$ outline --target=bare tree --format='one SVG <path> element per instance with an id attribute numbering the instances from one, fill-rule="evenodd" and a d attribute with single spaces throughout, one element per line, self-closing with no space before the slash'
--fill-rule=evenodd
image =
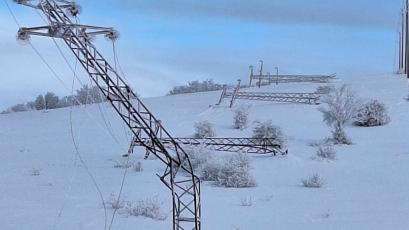
<path id="1" fill-rule="evenodd" d="M 334 143 L 337 144 L 351 144 L 351 142 L 344 131 L 344 127 L 347 122 L 351 120 L 356 113 L 360 102 L 355 92 L 347 85 L 343 85 L 340 87 L 335 89 L 331 92 L 323 97 L 321 101 L 323 103 L 327 106 L 323 107 L 319 107 L 319 111 L 323 113 L 323 119 L 325 123 L 329 126 L 333 128 L 332 134 Z"/>

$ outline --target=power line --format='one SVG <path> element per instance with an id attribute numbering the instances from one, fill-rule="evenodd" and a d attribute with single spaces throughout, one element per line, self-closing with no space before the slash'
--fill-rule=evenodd
<path id="1" fill-rule="evenodd" d="M 104 230 L 106 230 L 107 226 L 107 211 L 105 201 L 101 190 L 95 178 L 81 155 L 73 133 L 73 128 L 72 121 L 71 119 L 70 126 L 71 136 L 76 152 L 76 154 L 81 162 L 88 175 L 93 183 L 99 195 L 103 205 L 104 209 Z M 37 55 L 53 74 L 64 87 L 64 88 L 68 90 L 68 89 L 64 82 L 50 65 L 41 54 L 37 48 L 29 41 L 28 42 L 29 44 L 34 51 Z M 20 28 L 20 25 L 17 19 L 6 0 L 3 0 L 3 1 L 7 7 L 17 26 Z M 80 102 L 75 98 L 74 96 L 74 100 L 76 100 L 79 104 Z"/>

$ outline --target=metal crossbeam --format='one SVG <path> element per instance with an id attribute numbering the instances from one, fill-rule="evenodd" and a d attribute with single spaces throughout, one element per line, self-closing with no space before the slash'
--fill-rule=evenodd
<path id="1" fill-rule="evenodd" d="M 281 146 L 274 143 L 274 140 L 266 138 L 261 139 L 255 138 L 174 138 L 175 141 L 182 145 L 194 145 L 192 146 L 202 145 L 207 148 L 216 151 L 236 152 L 240 152 L 258 154 L 272 154 L 275 156 L 278 154 L 284 155 L 288 154 L 288 150 L 284 150 Z M 150 139 L 144 138 L 146 139 L 138 140 L 134 138 L 129 150 L 129 154 L 133 152 L 134 147 L 139 146 L 144 146 L 150 144 Z M 166 139 L 162 138 L 161 141 L 166 145 L 171 144 L 171 140 Z M 147 158 L 150 153 L 148 150 L 144 158 Z"/>
<path id="2" fill-rule="evenodd" d="M 41 11 L 47 18 L 49 25 L 44 27 L 26 28 L 21 28 L 18 35 L 20 39 L 27 39 L 32 35 L 48 36 L 62 39 L 69 48 L 107 99 L 124 122 L 132 132 L 137 140 L 144 144 L 147 149 L 165 164 L 165 171 L 159 178 L 171 191 L 173 203 L 173 230 L 201 230 L 200 207 L 200 180 L 194 173 L 189 157 L 179 144 L 167 131 L 142 102 L 123 79 L 94 46 L 89 36 L 97 34 L 104 35 L 113 40 L 117 39 L 113 34 L 113 30 L 101 27 L 78 25 L 74 24 L 69 16 L 75 16 L 78 12 L 75 3 L 62 0 L 18 0 L 15 2 L 29 6 Z M 168 142 L 163 142 L 158 136 L 159 132 Z M 149 138 L 149 143 L 141 141 Z"/>

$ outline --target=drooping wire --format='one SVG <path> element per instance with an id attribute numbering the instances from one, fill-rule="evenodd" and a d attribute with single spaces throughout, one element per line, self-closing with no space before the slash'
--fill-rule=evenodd
<path id="1" fill-rule="evenodd" d="M 115 202 L 118 203 L 120 203 L 121 195 L 122 197 L 123 190 L 127 175 L 129 165 L 130 155 L 132 154 L 127 154 L 127 157 L 124 172 L 122 178 L 120 189 L 118 195 L 118 196 Z M 113 52 L 115 68 L 115 71 L 117 71 L 117 56 L 115 46 L 115 41 L 112 41 L 113 47 Z M 109 227 L 109 230 L 111 230 L 118 210 L 119 209 L 115 208 L 112 215 Z M 124 128 L 125 135 L 129 138 L 126 131 L 125 126 L 123 126 Z M 124 73 L 123 75 L 126 81 L 126 79 Z"/>
<path id="2" fill-rule="evenodd" d="M 105 217 L 104 226 L 104 230 L 106 230 L 107 226 L 107 211 L 105 201 L 101 190 L 95 178 L 90 170 L 87 165 L 79 151 L 79 149 L 74 137 L 73 132 L 73 127 L 71 122 L 71 136 L 76 152 L 77 156 L 87 173 L 95 187 L 98 193 L 104 207 L 104 219 Z M 28 43 L 33 50 L 41 60 L 47 67 L 51 72 L 53 75 L 61 84 L 68 92 L 68 88 L 64 82 L 56 72 L 45 59 L 38 50 L 29 40 Z M 17 26 L 20 28 L 20 25 L 14 13 L 10 7 L 6 0 L 3 0 L 10 14 L 13 18 Z M 74 96 L 74 99 L 77 103 L 82 104 L 77 100 Z"/>
<path id="3" fill-rule="evenodd" d="M 53 230 L 55 230 L 57 226 L 58 222 L 58 221 L 61 217 L 66 205 L 66 201 L 64 201 L 64 202 L 58 214 L 57 219 L 53 228 Z M 70 193 L 72 189 L 72 184 L 74 180 L 75 176 L 75 172 L 74 170 L 70 179 L 68 188 L 68 192 L 65 193 L 65 200 L 68 200 L 67 199 L 67 193 Z M 71 101 L 69 117 L 70 121 L 71 126 L 73 122 L 73 120 L 72 122 L 73 116 L 73 101 Z M 73 95 L 74 88 L 75 82 L 75 78 L 73 75 L 71 90 L 71 95 Z M 74 169 L 77 165 L 77 163 L 78 157 L 76 153 L 75 156 L 73 165 Z M 77 64 L 78 61 L 76 60 L 74 69 L 77 70 Z M 73 133 L 70 134 L 73 135 Z M 70 130 L 72 130 L 71 128 Z"/>

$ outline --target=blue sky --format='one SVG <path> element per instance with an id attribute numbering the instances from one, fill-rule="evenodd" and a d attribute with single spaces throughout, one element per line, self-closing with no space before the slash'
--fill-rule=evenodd
<path id="1" fill-rule="evenodd" d="M 264 60 L 266 70 L 274 71 L 276 65 L 282 73 L 329 74 L 333 73 L 358 75 L 391 73 L 394 69 L 394 64 L 399 13 L 403 2 L 399 0 L 342 0 L 261 0 L 249 1 L 215 0 L 200 1 L 192 0 L 81 0 L 77 1 L 82 7 L 81 22 L 101 26 L 113 26 L 120 31 L 121 37 L 116 44 L 120 62 L 131 85 L 143 96 L 151 96 L 164 95 L 173 85 L 182 84 L 190 80 L 213 78 L 216 82 L 233 83 L 237 78 L 246 79 L 248 75 L 249 64 L 257 65 L 260 59 Z M 8 106 L 29 100 L 42 92 L 53 91 L 60 95 L 70 94 L 51 74 L 29 47 L 16 41 L 15 36 L 17 29 L 4 4 L 0 4 L 0 110 Z M 68 87 L 73 76 L 60 57 L 51 40 L 44 38 L 31 38 L 33 42 L 62 77 Z M 33 10 L 17 5 L 9 1 L 21 24 L 25 26 L 43 25 L 38 15 Z M 111 45 L 103 39 L 98 39 L 97 44 L 110 61 L 112 59 Z M 87 76 L 82 71 L 81 78 L 87 81 Z"/>

